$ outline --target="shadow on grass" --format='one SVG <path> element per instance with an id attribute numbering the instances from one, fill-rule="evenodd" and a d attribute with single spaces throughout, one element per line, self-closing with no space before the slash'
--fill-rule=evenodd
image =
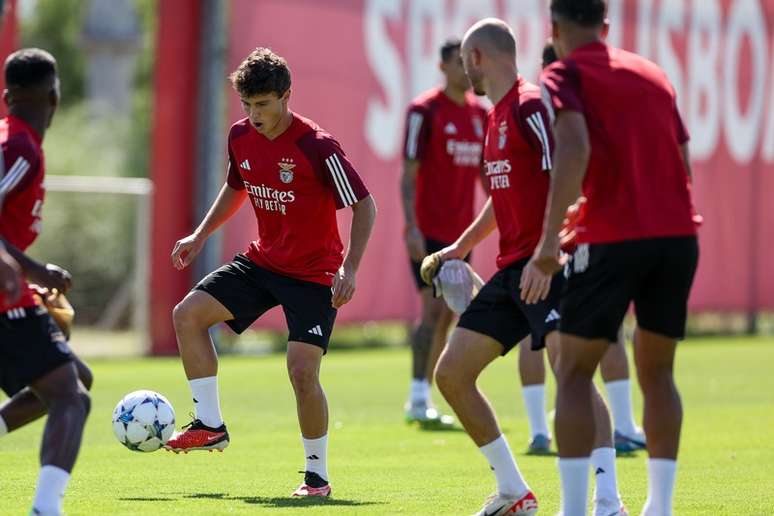
<path id="1" fill-rule="evenodd" d="M 121 501 L 145 502 L 163 502 L 174 501 L 174 498 L 164 497 L 121 497 L 117 499 Z"/>
<path id="2" fill-rule="evenodd" d="M 184 498 L 241 501 L 247 504 L 255 505 L 259 505 L 270 508 L 294 507 L 317 506 L 357 506 L 380 505 L 385 502 L 379 502 L 363 501 L 334 498 L 310 497 L 306 498 L 298 497 L 272 497 L 250 496 L 233 496 L 223 493 L 196 493 L 184 495 Z"/>

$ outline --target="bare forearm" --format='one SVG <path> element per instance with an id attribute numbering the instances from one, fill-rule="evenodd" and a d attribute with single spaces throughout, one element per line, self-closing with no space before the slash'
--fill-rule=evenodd
<path id="1" fill-rule="evenodd" d="M 490 197 L 477 217 L 474 221 L 462 234 L 458 239 L 457 244 L 460 249 L 466 254 L 468 253 L 491 233 L 497 226 L 496 220 L 491 197 Z"/>
<path id="2" fill-rule="evenodd" d="M 228 184 L 224 184 L 218 196 L 208 212 L 194 233 L 206 238 L 208 237 L 224 223 L 232 217 L 240 207 L 247 195 L 244 190 L 238 190 L 231 188 Z"/>
<path id="3" fill-rule="evenodd" d="M 376 207 L 373 198 L 369 195 L 352 206 L 353 214 L 350 233 L 349 246 L 344 261 L 344 267 L 354 271 L 358 269 L 372 231 L 376 216 Z"/>
<path id="4" fill-rule="evenodd" d="M 400 185 L 402 206 L 404 214 L 405 223 L 407 227 L 416 227 L 415 207 L 416 197 L 416 177 L 419 164 L 415 161 L 404 161 L 403 166 L 403 172 Z"/>
<path id="5" fill-rule="evenodd" d="M 590 145 L 584 118 L 578 113 L 562 113 L 554 129 L 555 139 L 554 165 L 551 175 L 551 183 L 544 221 L 544 238 L 557 238 L 563 224 L 569 206 L 576 202 L 581 192 L 582 183 L 586 172 L 590 156 Z"/>

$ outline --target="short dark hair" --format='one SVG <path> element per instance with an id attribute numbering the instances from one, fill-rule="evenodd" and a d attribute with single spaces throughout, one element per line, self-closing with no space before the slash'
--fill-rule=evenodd
<path id="1" fill-rule="evenodd" d="M 235 90 L 242 96 L 247 97 L 263 94 L 274 93 L 280 98 L 291 87 L 291 74 L 286 60 L 268 48 L 258 47 L 247 56 L 233 73 L 229 77 Z"/>
<path id="2" fill-rule="evenodd" d="M 569 21 L 585 27 L 594 27 L 600 25 L 604 22 L 607 6 L 606 0 L 551 0 L 550 8 L 553 15 L 563 18 Z"/>
<path id="3" fill-rule="evenodd" d="M 37 48 L 25 48 L 16 51 L 9 55 L 5 61 L 4 70 L 5 83 L 7 87 L 12 87 L 27 88 L 41 85 L 46 81 L 57 75 L 57 64 L 55 58 L 47 51 Z"/>
<path id="4" fill-rule="evenodd" d="M 542 54 L 542 67 L 545 68 L 553 63 L 558 60 L 558 56 L 555 48 L 552 41 L 549 40 L 544 47 Z"/>
<path id="5" fill-rule="evenodd" d="M 454 53 L 459 52 L 461 45 L 461 40 L 457 38 L 449 38 L 444 42 L 440 48 L 440 55 L 441 61 L 445 63 L 449 61 L 452 57 Z"/>

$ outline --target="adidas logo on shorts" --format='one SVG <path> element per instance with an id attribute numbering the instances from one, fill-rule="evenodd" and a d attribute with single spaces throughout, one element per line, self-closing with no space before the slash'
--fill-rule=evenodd
<path id="1" fill-rule="evenodd" d="M 545 321 L 546 325 L 547 324 L 553 321 L 561 319 L 560 318 L 560 314 L 554 309 L 552 309 L 549 313 Z"/>
<path id="2" fill-rule="evenodd" d="M 323 335 L 320 325 L 318 325 L 313 328 L 309 330 L 308 329 L 308 333 L 320 336 L 324 336 Z"/>

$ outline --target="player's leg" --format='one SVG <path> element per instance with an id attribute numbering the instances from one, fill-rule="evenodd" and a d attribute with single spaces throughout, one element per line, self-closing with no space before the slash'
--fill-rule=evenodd
<path id="1" fill-rule="evenodd" d="M 436 324 L 433 340 L 428 358 L 425 376 L 428 380 L 429 384 L 432 386 L 434 379 L 434 372 L 440 356 L 449 338 L 449 331 L 454 320 L 454 313 L 443 302 L 441 311 Z M 430 401 L 430 396 L 427 401 Z M 442 301 L 444 299 L 438 298 Z"/>
<path id="2" fill-rule="evenodd" d="M 38 419 L 46 414 L 48 409 L 42 400 L 28 387 L 24 387 L 3 403 L 0 407 L 0 436 L 22 427 Z M 87 365 L 77 357 L 73 356 L 75 365 L 80 383 L 85 390 L 89 391 L 93 382 L 93 374 Z"/>
<path id="3" fill-rule="evenodd" d="M 80 448 L 83 430 L 90 408 L 90 397 L 78 380 L 78 374 L 73 362 L 67 362 L 31 383 L 30 387 L 37 397 L 41 399 L 48 409 L 48 416 L 44 430 L 40 456 L 41 467 L 33 503 L 33 514 L 61 514 L 62 499 Z"/>
<path id="4" fill-rule="evenodd" d="M 648 496 L 643 514 L 649 516 L 671 515 L 682 418 L 682 409 L 680 397 L 674 381 L 673 368 L 677 342 L 684 338 L 687 315 L 687 304 L 698 260 L 698 246 L 696 237 L 655 239 L 643 241 L 641 253 L 653 265 L 643 276 L 634 297 L 635 312 L 638 326 L 635 331 L 634 346 L 635 362 L 644 400 L 644 421 L 649 456 L 648 467 Z"/>
<path id="5" fill-rule="evenodd" d="M 331 305 L 332 295 L 330 287 L 270 273 L 269 288 L 281 304 L 288 326 L 287 370 L 294 391 L 305 459 L 304 482 L 293 492 L 293 496 L 329 496 L 331 492 L 327 463 L 328 435 L 328 406 L 326 396 L 320 381 L 320 369 L 322 358 L 327 351 L 337 312 Z"/>
<path id="6" fill-rule="evenodd" d="M 529 324 L 513 300 L 514 285 L 518 284 L 519 271 L 509 268 L 500 271 L 484 286 L 462 315 L 439 361 L 436 371 L 436 381 L 440 390 L 481 452 L 486 458 L 495 475 L 498 492 L 486 502 L 479 514 L 500 514 L 512 509 L 508 514 L 531 515 L 537 511 L 537 501 L 527 485 L 517 466 L 507 441 L 502 434 L 491 406 L 476 384 L 477 379 L 482 370 L 497 357 L 505 354 L 529 333 Z"/>
<path id="7" fill-rule="evenodd" d="M 526 507 L 532 507 L 534 497 L 519 470 L 507 441 L 500 429 L 491 405 L 476 384 L 477 378 L 486 366 L 503 353 L 503 346 L 493 338 L 459 326 L 453 332 L 449 342 L 439 361 L 436 373 L 436 379 L 439 389 L 476 445 L 489 462 L 497 481 L 497 496 L 487 503 L 482 513 L 499 514 L 498 507 L 503 507 L 520 502 Z M 533 514 L 530 512 L 513 512 L 517 514 Z"/>
<path id="8" fill-rule="evenodd" d="M 194 421 L 183 427 L 183 431 L 174 434 L 165 447 L 175 452 L 197 450 L 222 450 L 228 446 L 230 438 L 221 413 L 217 380 L 218 364 L 217 354 L 209 333 L 210 326 L 226 321 L 235 332 L 241 333 L 262 313 L 278 303 L 263 287 L 267 272 L 259 268 L 248 259 L 241 255 L 207 276 L 173 309 L 173 320 L 182 362 L 192 395 L 195 409 Z"/>
<path id="9" fill-rule="evenodd" d="M 431 378 L 430 370 L 431 360 L 434 350 L 440 355 L 440 350 L 436 349 L 436 336 L 439 332 L 439 324 L 445 310 L 447 310 L 443 299 L 433 297 L 432 288 L 425 286 L 420 289 L 421 311 L 421 317 L 411 336 L 412 374 L 409 399 L 406 408 L 406 421 L 411 422 L 415 421 L 422 422 L 427 419 L 427 411 L 429 407 Z"/>
<path id="10" fill-rule="evenodd" d="M 617 451 L 626 453 L 645 448 L 645 434 L 635 423 L 632 406 L 630 377 L 623 328 L 622 326 L 618 334 L 617 342 L 610 346 L 600 362 L 600 372 L 604 382 L 614 422 L 614 442 Z"/>
<path id="11" fill-rule="evenodd" d="M 531 338 L 527 337 L 518 344 L 519 352 L 518 365 L 522 388 L 522 393 L 530 427 L 530 440 L 527 453 L 536 454 L 544 454 L 550 452 L 551 436 L 547 422 L 545 407 L 545 367 L 542 349 L 533 350 Z"/>
<path id="12" fill-rule="evenodd" d="M 287 356 L 287 369 L 295 395 L 298 416 L 305 456 L 305 482 L 294 492 L 294 496 L 329 496 L 331 491 L 327 466 L 328 430 L 328 404 L 319 376 L 320 367 L 324 349 L 318 346 L 303 342 L 289 342 Z"/>

